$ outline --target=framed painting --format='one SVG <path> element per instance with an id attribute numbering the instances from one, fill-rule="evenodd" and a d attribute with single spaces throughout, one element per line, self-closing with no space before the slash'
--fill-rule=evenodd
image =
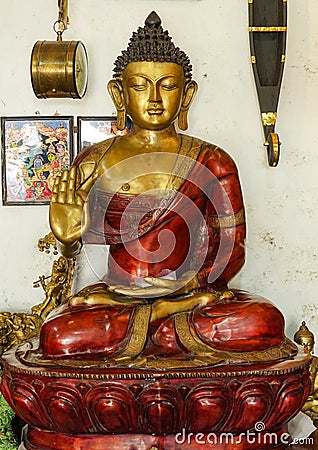
<path id="1" fill-rule="evenodd" d="M 2 143 L 2 201 L 4 205 L 36 205 L 49 203 L 55 177 L 61 173 L 64 169 L 68 169 L 73 159 L 73 116 L 35 116 L 33 117 L 1 117 Z"/>
<path id="2" fill-rule="evenodd" d="M 117 129 L 116 120 L 116 116 L 101 116 L 89 117 L 79 116 L 77 119 L 77 130 L 78 132 L 77 149 L 78 152 L 94 144 L 118 135 L 124 135 L 130 132 L 132 124 L 130 118 L 127 118 L 125 130 L 121 131 Z"/>

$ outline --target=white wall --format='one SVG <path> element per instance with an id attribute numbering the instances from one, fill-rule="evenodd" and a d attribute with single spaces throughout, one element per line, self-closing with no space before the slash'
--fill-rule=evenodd
<path id="1" fill-rule="evenodd" d="M 87 48 L 89 59 L 89 84 L 87 93 L 82 100 L 62 99 L 38 100 L 33 93 L 29 74 L 30 54 L 36 40 L 56 40 L 51 26 L 57 17 L 57 0 L 13 0 L 9 2 L 1 0 L 0 45 L 1 64 L 0 77 L 0 116 L 47 115 L 109 115 L 115 112 L 106 90 L 106 84 L 112 75 L 113 61 L 127 43 L 132 31 L 142 24 L 150 11 L 155 9 L 176 43 L 188 53 L 194 67 L 194 78 L 199 82 L 199 92 L 190 114 L 190 133 L 221 146 L 233 156 L 239 168 L 247 208 L 248 232 L 246 265 L 233 285 L 267 296 L 285 313 L 288 334 L 291 338 L 301 322 L 305 320 L 318 337 L 318 253 L 317 242 L 318 216 L 317 174 L 318 168 L 317 136 L 318 106 L 318 0 L 290 0 L 288 4 L 288 35 L 287 58 L 280 98 L 276 129 L 282 142 L 280 163 L 277 168 L 268 168 L 263 142 L 263 132 L 259 116 L 258 102 L 249 57 L 247 0 L 69 0 L 71 25 L 64 35 L 65 40 L 82 40 Z M 48 206 L 8 207 L 0 206 L 1 266 L 0 291 L 0 310 L 25 311 L 42 299 L 41 291 L 32 288 L 32 283 L 41 274 L 49 274 L 52 258 L 37 251 L 37 240 L 48 232 Z"/>

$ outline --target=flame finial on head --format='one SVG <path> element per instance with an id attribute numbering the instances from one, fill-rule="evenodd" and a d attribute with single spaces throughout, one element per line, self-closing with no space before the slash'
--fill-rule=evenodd
<path id="1" fill-rule="evenodd" d="M 145 21 L 145 26 L 149 26 L 151 28 L 158 28 L 161 24 L 161 20 L 160 18 L 155 11 L 152 11 L 148 16 Z"/>
<path id="2" fill-rule="evenodd" d="M 160 18 L 154 10 L 146 18 L 144 27 L 139 27 L 135 33 L 134 31 L 129 41 L 127 49 L 122 51 L 121 55 L 115 60 L 114 78 L 122 78 L 123 72 L 126 66 L 131 62 L 141 62 L 146 61 L 173 62 L 183 67 L 186 81 L 190 81 L 192 77 L 191 73 L 192 69 L 188 56 L 180 48 L 175 46 L 167 30 L 163 30 Z"/>

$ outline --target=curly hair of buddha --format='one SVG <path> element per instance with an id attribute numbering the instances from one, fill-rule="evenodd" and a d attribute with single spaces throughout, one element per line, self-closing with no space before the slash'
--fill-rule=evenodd
<path id="1" fill-rule="evenodd" d="M 146 18 L 144 27 L 139 27 L 135 33 L 134 31 L 129 41 L 127 49 L 122 51 L 121 55 L 118 56 L 114 64 L 114 79 L 122 78 L 123 72 L 126 66 L 131 62 L 155 61 L 162 62 L 173 62 L 183 67 L 186 82 L 190 81 L 192 77 L 192 66 L 189 57 L 180 48 L 175 46 L 167 30 L 163 30 L 159 16 L 154 11 Z"/>

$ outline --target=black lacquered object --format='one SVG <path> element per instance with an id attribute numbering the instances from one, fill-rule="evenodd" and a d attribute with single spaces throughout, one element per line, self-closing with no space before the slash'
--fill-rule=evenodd
<path id="1" fill-rule="evenodd" d="M 280 143 L 279 138 L 275 130 L 277 115 L 277 110 L 283 74 L 285 60 L 287 29 L 287 0 L 248 0 L 249 5 L 249 39 L 250 43 L 251 59 L 260 108 L 262 122 L 265 138 L 264 144 L 267 150 L 268 162 L 271 167 L 277 166 L 280 154 Z"/>

